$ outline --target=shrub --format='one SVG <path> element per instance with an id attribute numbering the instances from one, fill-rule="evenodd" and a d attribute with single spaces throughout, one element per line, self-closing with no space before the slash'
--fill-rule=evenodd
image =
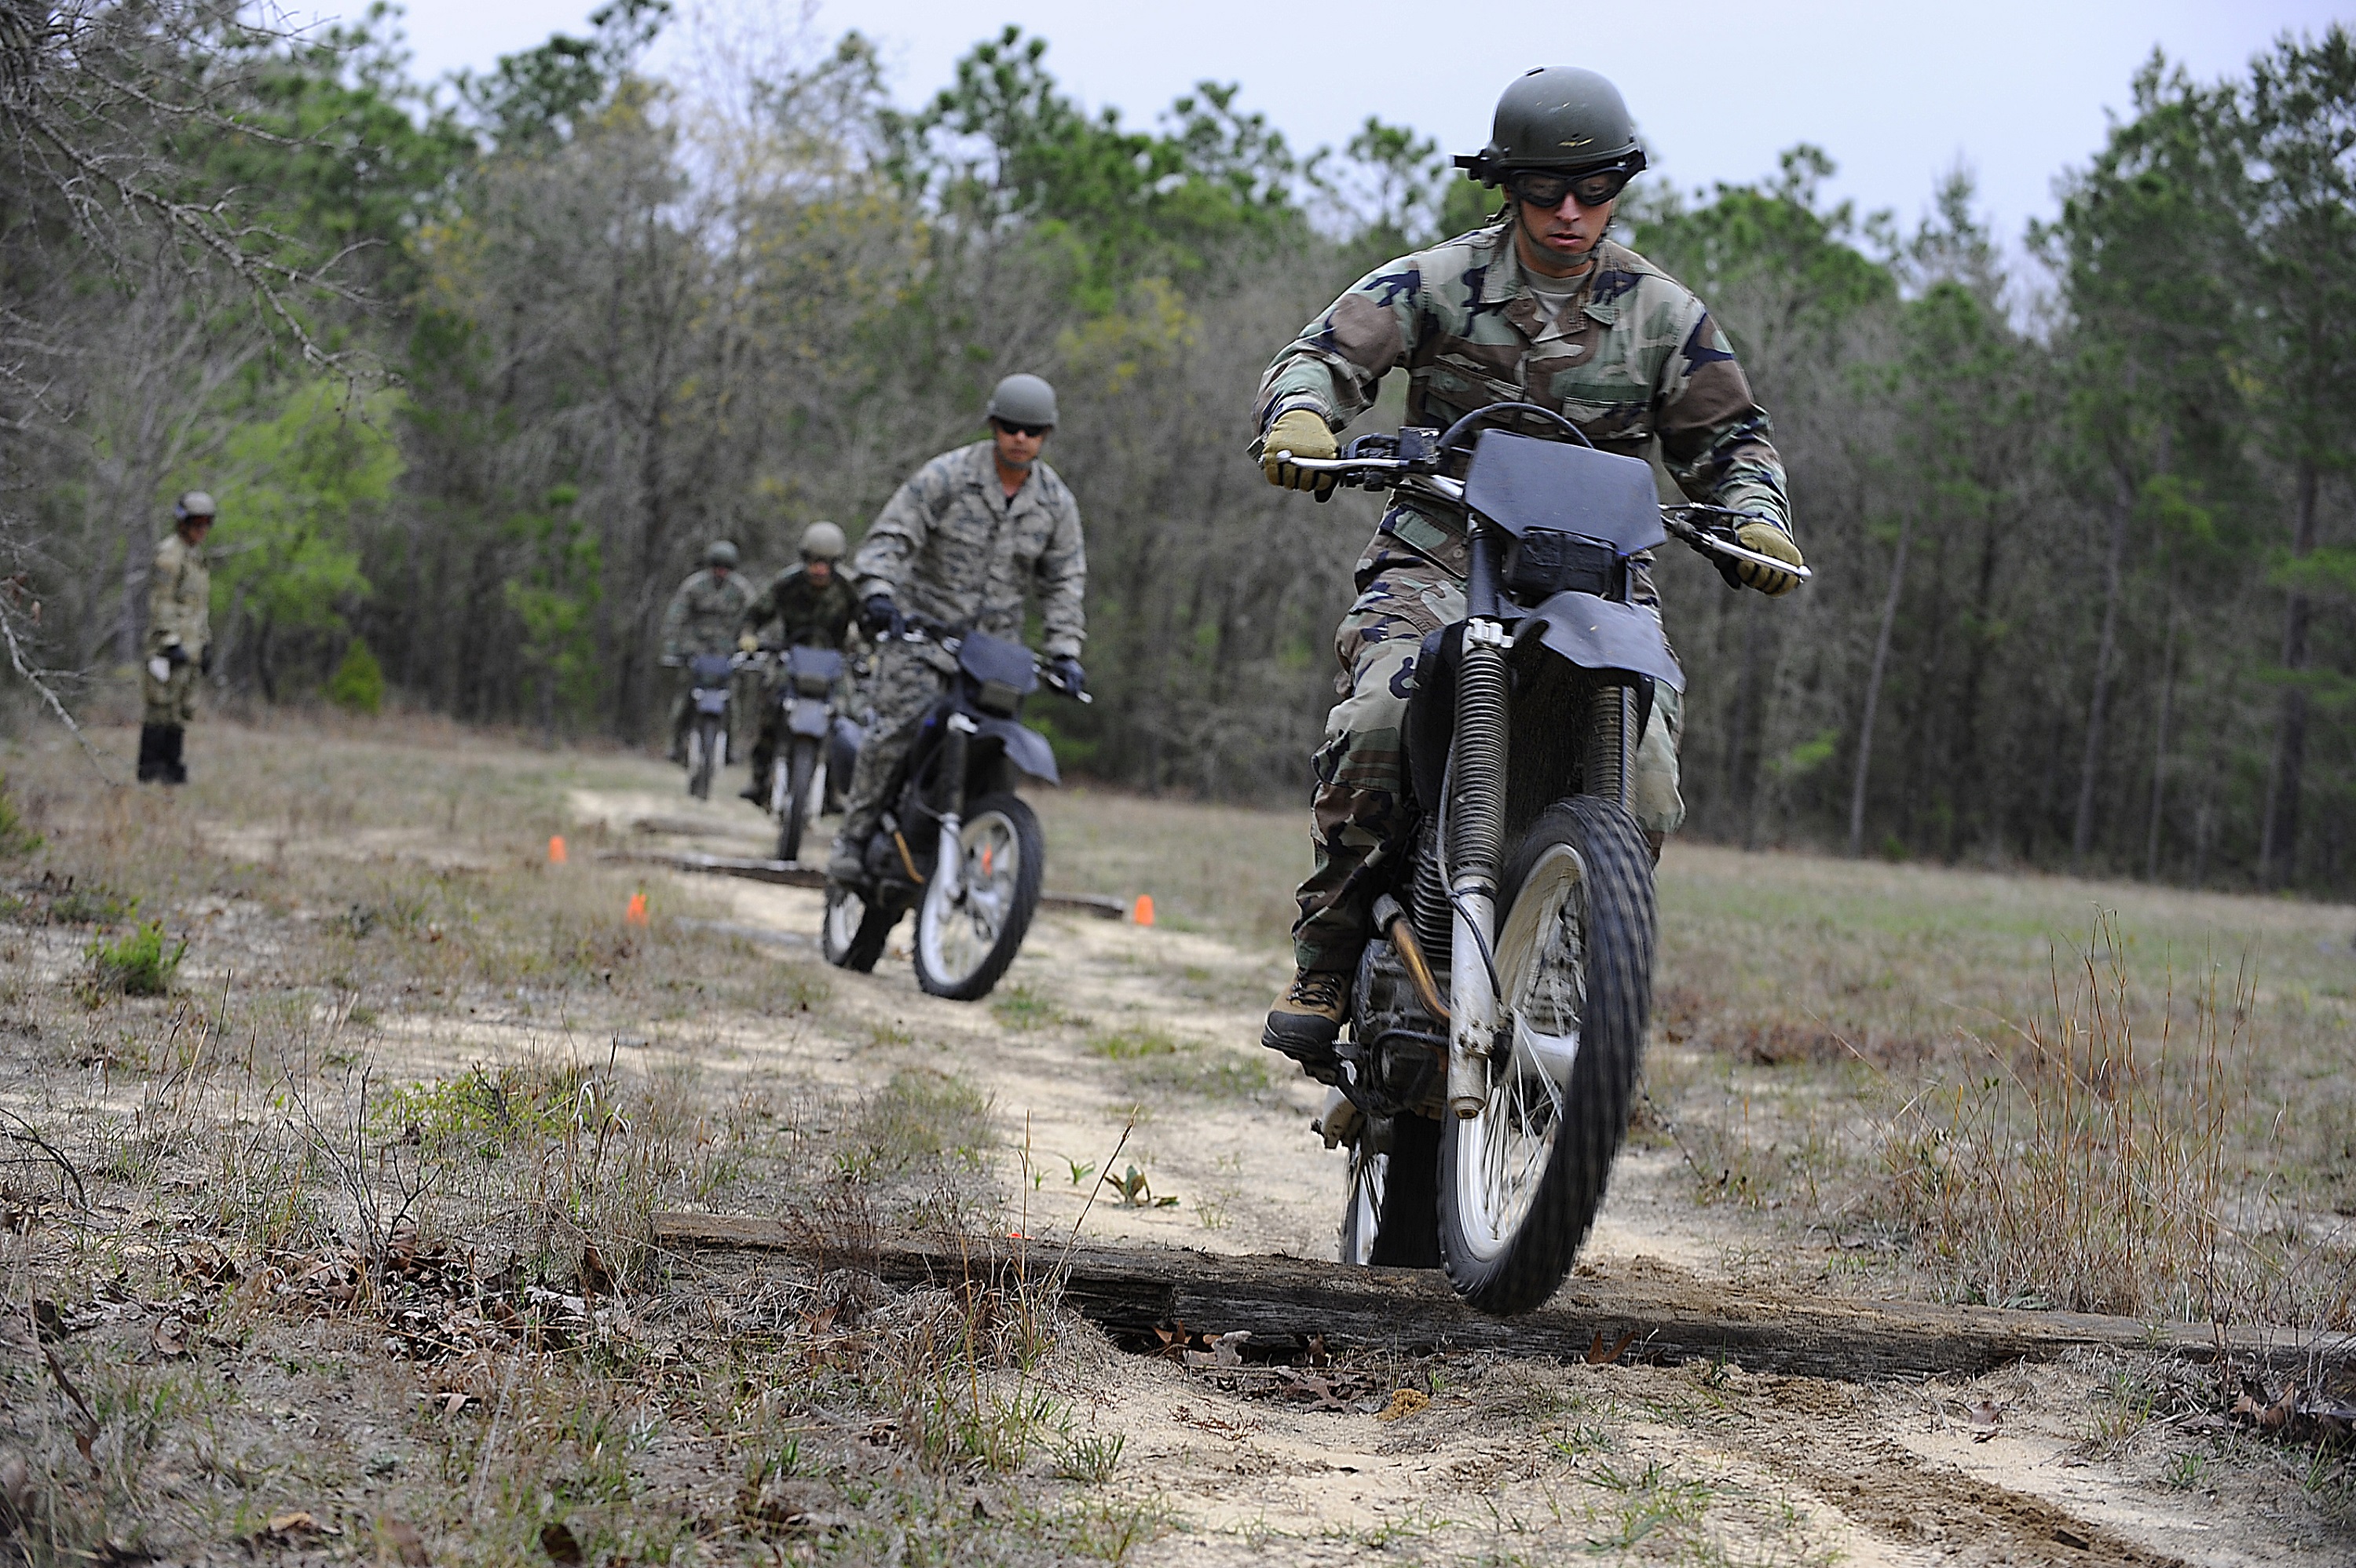
<path id="1" fill-rule="evenodd" d="M 342 659 L 327 684 L 327 694 L 333 703 L 350 711 L 372 715 L 380 712 L 386 685 L 380 664 L 364 639 L 355 638 L 348 645 Z"/>
<path id="2" fill-rule="evenodd" d="M 166 949 L 163 923 L 157 919 L 137 926 L 129 935 L 112 943 L 102 937 L 92 942 L 87 951 L 92 965 L 92 981 L 97 989 L 135 996 L 160 996 L 168 993 L 172 978 L 188 946 L 184 939 Z"/>

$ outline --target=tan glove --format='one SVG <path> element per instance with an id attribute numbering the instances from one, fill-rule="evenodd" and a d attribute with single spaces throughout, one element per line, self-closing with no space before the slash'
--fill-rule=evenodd
<path id="1" fill-rule="evenodd" d="M 759 650 L 758 637 L 750 633 L 740 634 L 737 645 L 739 651 L 746 655 L 752 655 Z"/>
<path id="2" fill-rule="evenodd" d="M 1264 475 L 1272 485 L 1311 492 L 1322 496 L 1332 491 L 1335 480 L 1329 475 L 1318 475 L 1278 459 L 1281 452 L 1295 457 L 1317 460 L 1333 459 L 1338 451 L 1335 438 L 1323 417 L 1311 409 L 1299 408 L 1285 411 L 1273 423 L 1264 440 L 1262 458 Z"/>
<path id="3" fill-rule="evenodd" d="M 1805 564 L 1801 550 L 1788 534 L 1772 523 L 1754 521 L 1746 523 L 1737 531 L 1737 541 L 1747 549 L 1797 566 Z M 1797 587 L 1801 580 L 1795 575 L 1747 561 L 1734 562 L 1735 572 L 1744 584 L 1770 596 L 1782 596 Z"/>

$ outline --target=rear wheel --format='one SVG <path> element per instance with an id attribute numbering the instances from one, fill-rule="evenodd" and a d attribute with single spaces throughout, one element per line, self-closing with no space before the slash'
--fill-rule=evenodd
<path id="1" fill-rule="evenodd" d="M 1655 926 L 1654 891 L 1646 845 L 1634 819 L 1617 804 L 1582 795 L 1558 804 L 1540 816 L 1514 851 L 1502 880 L 1495 960 L 1511 1049 L 1489 1068 L 1489 1097 L 1475 1117 L 1445 1120 L 1439 1151 L 1440 1248 L 1451 1285 L 1471 1306 L 1499 1316 L 1528 1310 L 1551 1296 L 1568 1272 L 1603 1199 L 1611 1165 L 1622 1142 L 1648 1020 Z"/>
<path id="2" fill-rule="evenodd" d="M 914 952 L 918 984 L 926 993 L 961 1001 L 978 999 L 992 989 L 1018 952 L 1040 897 L 1044 869 L 1044 837 L 1032 808 L 1012 794 L 990 794 L 972 802 L 961 830 L 962 868 L 958 892 L 950 896 L 937 867 L 917 912 Z"/>
<path id="3" fill-rule="evenodd" d="M 1429 1268 L 1438 1266 L 1436 1184 L 1440 1126 L 1430 1118 L 1409 1115 L 1395 1118 L 1385 1130 L 1369 1121 L 1350 1151 L 1347 1190 L 1340 1236 L 1339 1258 L 1344 1264 Z"/>
<path id="4" fill-rule="evenodd" d="M 691 739 L 691 793 L 697 799 L 708 799 L 713 774 L 724 752 L 724 724 L 719 718 L 706 716 L 698 719 Z"/>
<path id="5" fill-rule="evenodd" d="M 821 933 L 821 954 L 829 964 L 861 974 L 873 969 L 899 915 L 870 906 L 859 893 L 836 882 L 828 884 Z"/>
<path id="6" fill-rule="evenodd" d="M 789 862 L 798 860 L 810 795 L 811 776 L 817 762 L 817 743 L 809 738 L 798 737 L 793 740 L 786 769 L 785 797 L 781 805 L 777 859 Z"/>

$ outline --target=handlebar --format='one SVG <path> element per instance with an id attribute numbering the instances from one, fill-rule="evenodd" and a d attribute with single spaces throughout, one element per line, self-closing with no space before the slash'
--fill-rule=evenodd
<path id="1" fill-rule="evenodd" d="M 894 624 L 880 641 L 898 641 L 911 644 L 936 643 L 948 652 L 955 654 L 970 627 L 953 626 L 913 612 L 894 610 Z M 1073 690 L 1056 676 L 1048 661 L 1033 653 L 1033 665 L 1046 688 L 1087 705 L 1093 705 L 1093 694 L 1084 690 Z"/>
<path id="2" fill-rule="evenodd" d="M 1813 570 L 1749 549 L 1733 537 L 1741 522 L 1770 521 L 1763 514 L 1695 503 L 1661 506 L 1662 523 L 1669 534 L 1703 556 L 1767 567 L 1805 581 L 1813 578 Z M 1465 487 L 1461 480 L 1430 472 L 1428 461 L 1406 456 L 1349 456 L 1328 459 L 1297 458 L 1288 450 L 1275 453 L 1275 461 L 1314 474 L 1332 474 L 1342 487 L 1427 489 L 1442 499 L 1462 505 Z M 1697 516 L 1717 519 L 1715 525 L 1692 521 Z"/>

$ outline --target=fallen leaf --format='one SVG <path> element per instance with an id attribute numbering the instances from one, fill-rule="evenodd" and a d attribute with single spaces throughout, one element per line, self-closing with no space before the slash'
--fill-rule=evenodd
<path id="1" fill-rule="evenodd" d="M 323 1524 L 308 1510 L 294 1510 L 272 1516 L 264 1527 L 255 1531 L 251 1539 L 286 1541 L 311 1535 L 339 1535 L 343 1532 L 336 1526 Z"/>
<path id="2" fill-rule="evenodd" d="M 1248 1330 L 1236 1330 L 1216 1337 L 1211 1340 L 1216 1366 L 1222 1368 L 1240 1367 L 1242 1363 L 1241 1347 L 1251 1338 Z"/>
<path id="3" fill-rule="evenodd" d="M 544 1525 L 540 1532 L 540 1541 L 545 1552 L 554 1562 L 571 1568 L 583 1563 L 584 1557 L 582 1547 L 565 1522 L 559 1520 Z"/>
<path id="4" fill-rule="evenodd" d="M 1602 1330 L 1598 1329 L 1590 1347 L 1583 1356 L 1587 1364 L 1599 1365 L 1613 1363 L 1636 1338 L 1634 1331 L 1624 1333 L 1617 1341 L 1607 1349 Z"/>
<path id="5" fill-rule="evenodd" d="M 2282 1394 L 2257 1415 L 2258 1424 L 2264 1430 L 2277 1431 L 2287 1425 L 2297 1412 L 2297 1387 L 2294 1384 L 2286 1387 Z"/>
<path id="6" fill-rule="evenodd" d="M 1984 1400 L 1967 1411 L 1967 1425 L 1974 1443 L 1987 1443 L 2001 1434 L 2003 1426 L 2003 1412 L 1992 1403 Z"/>
<path id="7" fill-rule="evenodd" d="M 185 1327 L 177 1317 L 167 1317 L 158 1320 L 151 1330 L 151 1341 L 157 1355 L 166 1359 L 180 1359 L 188 1353 Z"/>
<path id="8" fill-rule="evenodd" d="M 467 1402 L 468 1395 L 462 1392 L 451 1392 L 444 1400 L 444 1416 L 455 1416 L 463 1411 Z"/>
<path id="9" fill-rule="evenodd" d="M 1307 1342 L 1307 1363 L 1313 1368 L 1322 1368 L 1329 1364 L 1331 1359 L 1322 1334 L 1312 1334 Z"/>
<path id="10" fill-rule="evenodd" d="M 1393 1392 L 1388 1403 L 1375 1417 L 1381 1422 L 1394 1422 L 1410 1417 L 1428 1409 L 1430 1403 L 1430 1397 L 1419 1391 L 1409 1388 L 1399 1388 Z"/>

